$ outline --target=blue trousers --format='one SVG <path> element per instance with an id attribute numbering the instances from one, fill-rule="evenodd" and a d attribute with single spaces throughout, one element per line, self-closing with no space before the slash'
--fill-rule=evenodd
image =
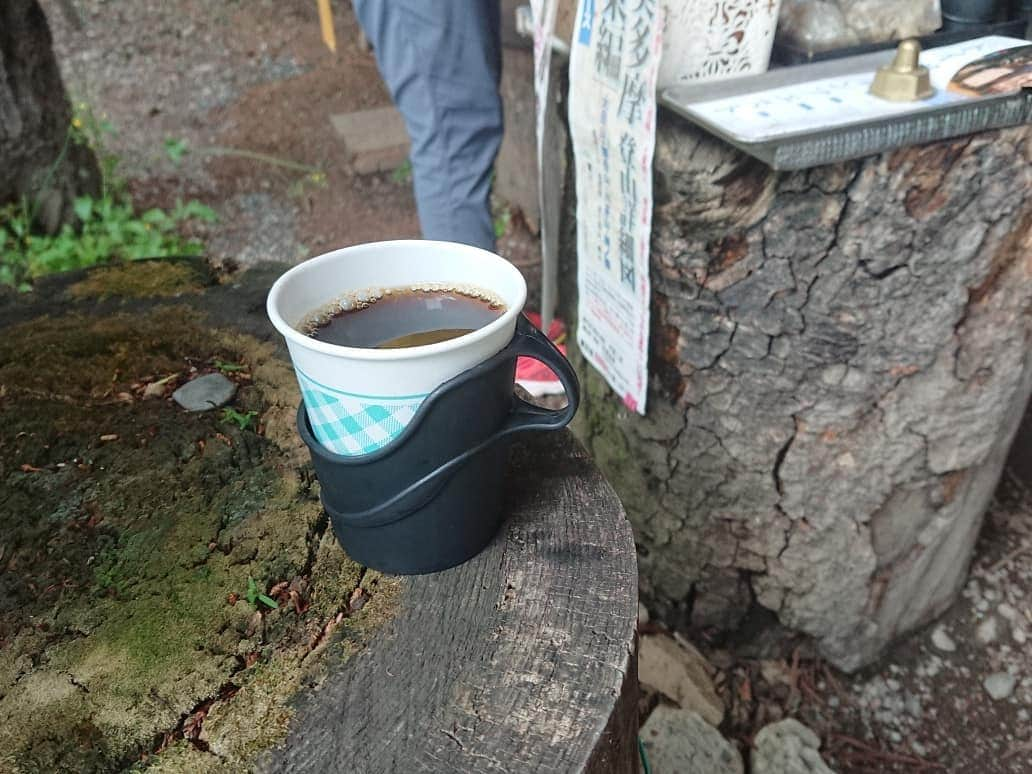
<path id="1" fill-rule="evenodd" d="M 495 239 L 490 207 L 490 193 L 494 162 L 501 143 L 503 128 L 499 81 L 501 67 L 500 10 L 499 0 L 353 0 L 356 16 L 374 50 L 379 70 L 406 124 L 411 141 L 411 160 L 416 201 L 424 238 L 461 242 L 493 250 Z"/>

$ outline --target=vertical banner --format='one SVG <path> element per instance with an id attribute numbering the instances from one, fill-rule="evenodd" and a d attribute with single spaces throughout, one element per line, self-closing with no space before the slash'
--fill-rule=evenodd
<path id="1" fill-rule="evenodd" d="M 543 330 L 548 331 L 557 305 L 558 267 L 558 233 L 562 186 L 562 147 L 554 129 L 556 104 L 556 91 L 550 77 L 553 38 L 558 0 L 531 0 L 534 36 L 534 85 L 536 97 L 536 131 L 538 171 L 538 189 L 542 259 L 541 313 Z"/>
<path id="2" fill-rule="evenodd" d="M 645 414 L 647 383 L 650 290 L 649 261 L 652 208 L 652 162 L 655 143 L 656 110 L 655 87 L 662 45 L 663 13 L 659 0 L 579 0 L 576 27 L 571 47 L 569 120 L 576 165 L 578 272 L 578 345 L 588 361 L 598 368 L 629 408 Z"/>

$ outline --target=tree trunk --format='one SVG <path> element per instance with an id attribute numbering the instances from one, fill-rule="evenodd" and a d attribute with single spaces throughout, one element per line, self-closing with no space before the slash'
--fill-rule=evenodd
<path id="1" fill-rule="evenodd" d="M 100 174 L 96 161 L 90 149 L 69 139 L 71 114 L 53 50 L 49 26 L 37 0 L 5 0 L 0 6 L 0 169 L 0 204 L 19 201 L 24 197 L 35 204 L 40 225 L 50 233 L 73 218 L 73 204 L 75 196 L 99 193 Z"/>
<path id="2" fill-rule="evenodd" d="M 948 607 L 964 581 L 975 540 L 1032 387 L 1032 360 L 1028 348 L 1032 291 L 1032 127 L 988 133 L 799 173 L 778 173 L 664 113 L 657 134 L 650 381 L 647 417 L 627 413 L 595 372 L 580 363 L 586 387 L 577 430 L 621 496 L 636 529 L 645 595 L 670 624 L 735 631 L 755 640 L 761 622 L 811 636 L 824 656 L 848 671 L 873 661 L 893 639 L 926 623 Z M 573 317 L 574 298 L 566 292 L 566 315 Z"/>

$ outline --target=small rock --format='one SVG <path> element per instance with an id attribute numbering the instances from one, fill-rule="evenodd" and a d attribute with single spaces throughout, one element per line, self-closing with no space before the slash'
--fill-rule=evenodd
<path id="1" fill-rule="evenodd" d="M 905 692 L 904 705 L 907 714 L 916 719 L 920 719 L 922 716 L 922 707 L 920 698 L 916 695 L 909 692 Z"/>
<path id="2" fill-rule="evenodd" d="M 1023 708 L 1018 711 L 1017 716 L 1018 720 L 1023 723 L 1027 723 L 1030 719 L 1030 714 L 1028 710 Z"/>
<path id="3" fill-rule="evenodd" d="M 639 626 L 641 626 L 648 623 L 650 619 L 650 615 L 648 609 L 643 603 L 639 602 L 638 605 L 638 612 L 637 621 Z"/>
<path id="4" fill-rule="evenodd" d="M 704 657 L 688 643 L 679 644 L 666 635 L 649 635 L 641 639 L 638 664 L 640 682 L 678 703 L 682 709 L 692 710 L 713 726 L 719 725 L 723 718 L 725 709 L 724 704 L 715 692 L 710 675 L 710 666 Z"/>
<path id="5" fill-rule="evenodd" d="M 987 645 L 995 642 L 998 638 L 998 630 L 997 619 L 993 616 L 989 616 L 977 627 L 975 635 L 977 640 L 983 645 Z"/>
<path id="6" fill-rule="evenodd" d="M 661 705 L 654 710 L 642 728 L 641 737 L 652 771 L 682 774 L 744 774 L 744 765 L 738 750 L 696 712 Z"/>
<path id="7" fill-rule="evenodd" d="M 917 741 L 913 741 L 911 744 L 911 748 L 913 752 L 920 756 L 924 757 L 927 753 L 927 749 L 924 745 Z"/>
<path id="8" fill-rule="evenodd" d="M 893 730 L 889 734 L 889 738 L 894 744 L 898 744 L 902 742 L 902 735 L 899 731 Z"/>
<path id="9" fill-rule="evenodd" d="M 986 612 L 989 608 L 989 603 L 986 599 L 982 599 L 977 602 L 975 606 L 976 610 L 980 612 Z"/>
<path id="10" fill-rule="evenodd" d="M 990 675 L 983 680 L 983 685 L 989 695 L 995 700 L 1002 700 L 1011 696 L 1014 690 L 1016 680 L 1014 676 L 1005 672 L 999 672 Z"/>
<path id="11" fill-rule="evenodd" d="M 933 631 L 931 636 L 931 640 L 934 647 L 943 652 L 954 652 L 956 649 L 956 644 L 947 633 L 943 625 L 939 624 Z"/>
<path id="12" fill-rule="evenodd" d="M 1015 642 L 1020 645 L 1025 643 L 1027 639 L 1027 635 L 1025 631 L 1019 628 L 1015 628 L 1012 633 L 1012 636 Z"/>
<path id="13" fill-rule="evenodd" d="M 1018 614 L 1017 610 L 1012 606 L 1006 602 L 1000 604 L 998 607 L 999 614 L 1005 619 L 1009 621 L 1014 621 Z"/>
<path id="14" fill-rule="evenodd" d="M 148 383 L 144 389 L 143 396 L 146 398 L 160 398 L 165 396 L 168 388 L 168 383 L 164 381 L 157 381 Z"/>
<path id="15" fill-rule="evenodd" d="M 834 774 L 819 755 L 820 740 L 816 733 L 795 719 L 789 718 L 766 726 L 757 733 L 754 739 L 754 748 L 751 754 L 751 770 L 753 774 Z"/>
<path id="16" fill-rule="evenodd" d="M 188 411 L 204 411 L 223 406 L 230 401 L 235 393 L 236 385 L 220 373 L 213 373 L 196 378 L 177 389 L 172 396 L 179 405 Z"/>

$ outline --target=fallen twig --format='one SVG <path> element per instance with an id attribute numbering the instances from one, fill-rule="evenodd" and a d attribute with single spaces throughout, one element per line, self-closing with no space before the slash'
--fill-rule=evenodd
<path id="1" fill-rule="evenodd" d="M 860 751 L 865 757 L 889 763 L 899 763 L 917 767 L 921 770 L 946 770 L 945 765 L 927 760 L 914 755 L 890 752 L 870 745 L 858 739 L 842 734 L 832 734 L 830 738 Z"/>

